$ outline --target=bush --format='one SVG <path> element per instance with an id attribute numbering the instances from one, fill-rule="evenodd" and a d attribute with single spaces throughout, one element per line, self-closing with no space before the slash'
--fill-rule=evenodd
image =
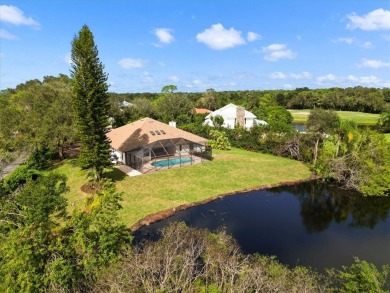
<path id="1" fill-rule="evenodd" d="M 25 163 L 30 169 L 43 170 L 47 168 L 48 166 L 48 161 L 55 158 L 57 154 L 51 151 L 45 146 L 40 148 L 35 149 L 26 161 Z"/>
<path id="2" fill-rule="evenodd" d="M 93 286 L 92 292 L 223 292 L 325 292 L 327 285 L 322 281 L 321 276 L 309 269 L 298 267 L 291 269 L 279 263 L 275 258 L 257 255 L 243 255 L 234 239 L 224 232 L 213 234 L 207 231 L 187 227 L 182 223 L 175 223 L 163 229 L 161 239 L 156 242 L 144 243 L 129 249 L 126 255 L 120 262 L 109 268 Z"/>
<path id="3" fill-rule="evenodd" d="M 390 292 L 387 290 L 389 286 L 387 278 L 389 270 L 389 266 L 383 266 L 381 271 L 378 270 L 376 266 L 365 261 L 355 257 L 354 262 L 351 266 L 343 266 L 341 270 L 330 270 L 329 274 L 333 279 L 333 284 L 334 292 L 346 292 L 351 293 L 355 292 L 357 293 L 364 292 L 371 293 Z"/>
<path id="4" fill-rule="evenodd" d="M 208 141 L 209 146 L 210 146 L 215 149 L 222 150 L 229 150 L 231 149 L 231 145 L 227 136 L 224 132 L 216 130 L 210 130 L 209 136 L 211 137 L 211 140 Z"/>
<path id="5" fill-rule="evenodd" d="M 4 181 L 4 187 L 7 191 L 8 192 L 13 192 L 19 187 L 24 184 L 29 180 L 35 180 L 41 176 L 41 174 L 38 170 L 30 168 L 29 166 L 25 165 L 21 165 L 8 175 Z"/>

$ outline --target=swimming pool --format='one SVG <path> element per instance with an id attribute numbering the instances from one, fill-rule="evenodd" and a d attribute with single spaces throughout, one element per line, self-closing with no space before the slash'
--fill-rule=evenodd
<path id="1" fill-rule="evenodd" d="M 174 158 L 176 159 L 164 160 L 163 160 L 151 163 L 152 166 L 159 167 L 164 167 L 181 164 L 190 162 L 193 161 L 189 158 Z"/>

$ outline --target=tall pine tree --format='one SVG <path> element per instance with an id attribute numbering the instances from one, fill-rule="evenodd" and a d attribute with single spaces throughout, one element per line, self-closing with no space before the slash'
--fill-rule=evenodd
<path id="1" fill-rule="evenodd" d="M 108 124 L 108 113 L 109 107 L 107 77 L 102 64 L 99 59 L 97 47 L 94 42 L 94 37 L 88 26 L 84 25 L 78 34 L 73 38 L 72 45 L 71 58 L 73 63 L 71 72 L 73 95 L 73 106 L 76 124 L 81 142 L 80 163 L 82 168 L 90 170 L 90 174 L 96 181 L 100 181 L 105 167 L 111 166 L 109 158 L 110 146 L 106 133 Z"/>

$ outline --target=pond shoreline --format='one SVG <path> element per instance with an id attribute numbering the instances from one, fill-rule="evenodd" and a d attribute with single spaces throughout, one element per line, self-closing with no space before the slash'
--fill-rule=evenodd
<path id="1" fill-rule="evenodd" d="M 209 198 L 198 202 L 194 202 L 181 205 L 175 208 L 172 208 L 155 213 L 147 216 L 137 222 L 128 229 L 132 234 L 141 228 L 166 219 L 173 215 L 177 212 L 181 211 L 197 206 L 201 205 L 206 204 L 215 200 L 230 196 L 248 192 L 268 189 L 276 187 L 287 186 L 291 186 L 302 183 L 317 180 L 320 178 L 312 174 L 309 178 L 295 181 L 291 181 L 281 182 L 273 184 L 267 184 L 242 190 L 234 191 Z"/>

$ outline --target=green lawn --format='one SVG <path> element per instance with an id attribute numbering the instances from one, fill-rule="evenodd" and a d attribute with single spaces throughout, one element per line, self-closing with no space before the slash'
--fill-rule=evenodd
<path id="1" fill-rule="evenodd" d="M 353 120 L 357 122 L 357 124 L 362 125 L 374 125 L 376 124 L 379 117 L 379 114 L 364 113 L 360 112 L 342 111 L 336 111 L 342 120 Z M 305 124 L 310 113 L 310 109 L 305 109 L 303 110 L 288 110 L 292 115 L 294 119 L 293 122 L 296 123 Z"/>
<path id="2" fill-rule="evenodd" d="M 211 162 L 206 162 L 202 164 L 182 167 L 134 177 L 128 177 L 116 169 L 106 175 L 115 180 L 118 190 L 123 192 L 123 209 L 120 214 L 122 220 L 127 226 L 131 226 L 146 216 L 160 211 L 176 207 L 183 204 L 200 201 L 223 194 L 270 184 L 274 184 L 287 181 L 295 181 L 309 178 L 311 174 L 307 166 L 300 162 L 279 157 L 235 149 L 229 151 L 214 151 L 215 159 Z M 85 175 L 70 160 L 55 168 L 59 172 L 67 175 L 69 179 L 70 191 L 66 196 L 69 202 L 70 208 L 77 207 L 83 207 L 87 195 L 80 191 L 80 187 L 85 181 Z"/>

